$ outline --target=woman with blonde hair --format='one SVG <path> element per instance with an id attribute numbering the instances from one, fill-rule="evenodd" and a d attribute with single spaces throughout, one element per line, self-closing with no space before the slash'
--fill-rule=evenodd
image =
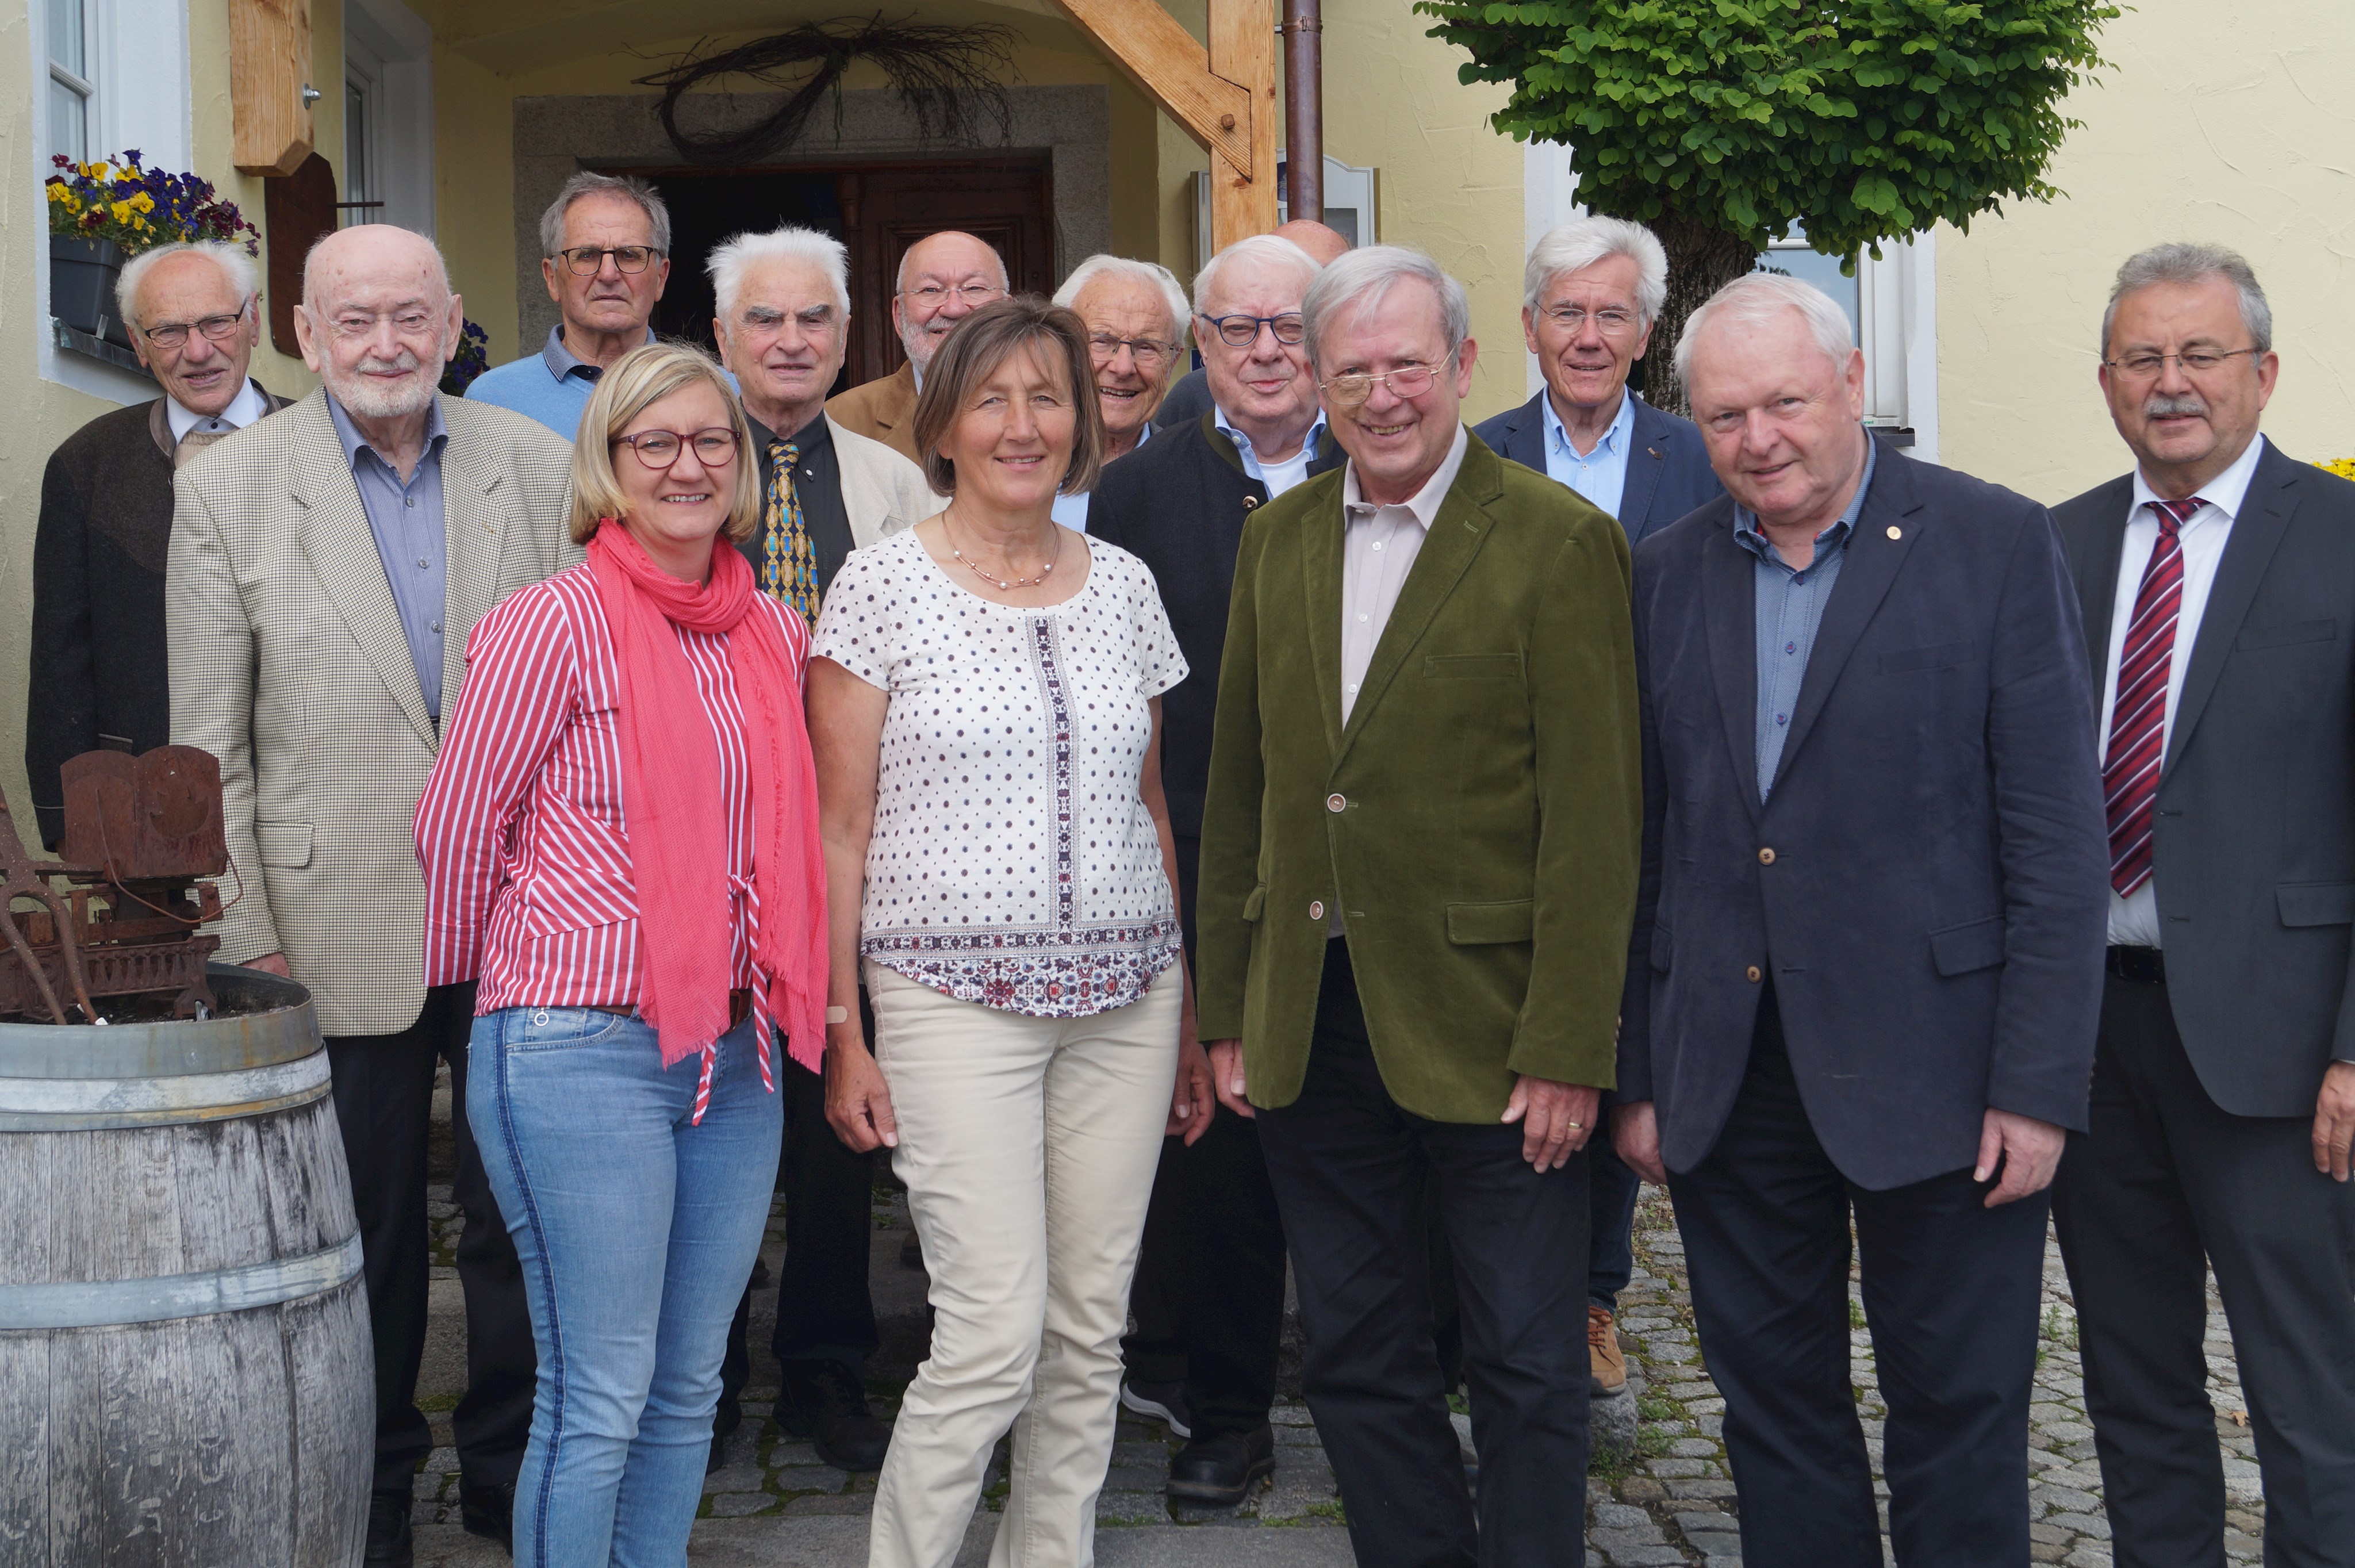
<path id="1" fill-rule="evenodd" d="M 418 811 L 414 833 L 428 887 L 427 983 L 479 980 L 466 1107 L 522 1264 L 538 1354 L 537 1403 L 514 1509 L 514 1560 L 531 1568 L 680 1564 L 701 1491 L 726 1333 L 762 1239 L 782 1128 L 770 1043 L 783 1029 L 798 1061 L 816 1066 L 826 981 L 825 887 L 812 758 L 801 709 L 807 637 L 801 619 L 762 594 L 733 540 L 753 528 L 761 504 L 746 420 L 715 363 L 692 347 L 655 343 L 627 353 L 599 379 L 575 447 L 571 531 L 588 560 L 510 597 L 474 627 L 461 700 Z"/>
<path id="2" fill-rule="evenodd" d="M 1091 1559 L 1094 1506 L 1111 1456 L 1127 1293 L 1165 1131 L 1199 1137 L 1213 1109 L 1206 1061 L 1192 1039 L 1174 892 L 1174 849 L 1158 774 L 1159 696 L 1187 673 L 1151 575 L 1135 557 L 1053 522 L 1054 497 L 1092 486 L 1104 443 L 1084 325 L 1071 312 L 1027 296 L 988 304 L 960 322 L 928 367 L 913 427 L 933 489 L 953 497 L 944 513 L 851 555 L 828 591 L 810 685 L 834 935 L 826 1080 L 829 1120 L 853 1149 L 891 1145 L 931 1275 L 932 1349 L 905 1396 L 879 1484 L 868 1552 L 872 1568 L 946 1568 L 959 1552 L 997 1437 L 1013 1431 L 1011 1484 L 991 1561 L 1002 1568 L 1076 1568 Z M 872 1054 L 856 1008 L 861 964 L 876 1024 Z"/>

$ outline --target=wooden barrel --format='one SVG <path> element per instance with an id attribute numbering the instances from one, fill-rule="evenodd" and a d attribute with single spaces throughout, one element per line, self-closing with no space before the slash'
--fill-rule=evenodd
<path id="1" fill-rule="evenodd" d="M 98 1026 L 0 1025 L 0 1564 L 299 1568 L 361 1563 L 375 1442 L 372 1355 L 358 1236 L 321 1040 L 307 991 L 261 973 L 215 965 L 209 975 L 223 1013 L 207 1020 Z"/>

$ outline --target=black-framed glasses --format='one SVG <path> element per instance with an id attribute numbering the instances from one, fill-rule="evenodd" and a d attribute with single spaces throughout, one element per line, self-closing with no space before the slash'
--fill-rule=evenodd
<path id="1" fill-rule="evenodd" d="M 1125 347 L 1139 370 L 1150 374 L 1156 372 L 1171 361 L 1178 351 L 1178 346 L 1150 338 L 1126 338 L 1110 334 L 1091 334 L 1088 343 L 1092 358 L 1097 364 L 1110 364 Z"/>
<path id="2" fill-rule="evenodd" d="M 707 468 L 724 467 L 734 460 L 739 447 L 739 433 L 731 428 L 715 427 L 687 433 L 659 430 L 613 437 L 613 443 L 630 447 L 645 468 L 663 473 L 674 466 L 683 450 L 691 445 L 698 463 Z"/>
<path id="3" fill-rule="evenodd" d="M 1545 309 L 1540 314 L 1556 327 L 1573 335 L 1582 331 L 1590 319 L 1604 336 L 1615 337 L 1629 336 L 1637 327 L 1640 319 L 1636 313 L 1612 307 L 1591 313 L 1577 305 L 1563 305 Z"/>
<path id="4" fill-rule="evenodd" d="M 2137 379 L 2156 379 L 2168 360 L 2175 360 L 2186 374 L 2195 376 L 2214 371 L 2236 356 L 2258 354 L 2260 350 L 2253 347 L 2231 351 L 2195 349 L 2174 354 L 2139 353 L 2103 361 L 2105 366 Z"/>
<path id="5" fill-rule="evenodd" d="M 240 328 L 254 296 L 249 295 L 235 313 L 207 316 L 192 322 L 162 323 L 139 329 L 141 337 L 156 347 L 176 351 L 185 347 L 192 329 L 218 346 L 232 342 Z"/>
<path id="6" fill-rule="evenodd" d="M 1272 332 L 1278 345 L 1288 347 L 1299 346 L 1305 339 L 1305 325 L 1301 315 L 1295 312 L 1265 318 L 1241 315 L 1217 316 L 1202 315 L 1198 318 L 1213 325 L 1220 341 L 1232 347 L 1248 347 L 1256 342 L 1263 329 Z"/>
<path id="7" fill-rule="evenodd" d="M 1376 384 L 1385 385 L 1395 397 L 1409 400 L 1426 392 L 1455 357 L 1453 351 L 1437 366 L 1412 362 L 1381 373 L 1348 370 L 1319 383 L 1329 403 L 1341 410 L 1356 409 L 1369 400 Z"/>
<path id="8" fill-rule="evenodd" d="M 581 246 L 559 252 L 572 273 L 581 276 L 593 276 L 602 271 L 604 259 L 611 256 L 618 271 L 628 275 L 643 272 L 662 251 L 649 246 L 634 245 L 616 247 Z"/>
<path id="9" fill-rule="evenodd" d="M 969 306 L 976 307 L 1006 296 L 1007 290 L 998 285 L 982 283 L 969 283 L 958 285 L 924 284 L 916 288 L 900 291 L 900 296 L 929 309 L 938 309 L 953 295 Z"/>

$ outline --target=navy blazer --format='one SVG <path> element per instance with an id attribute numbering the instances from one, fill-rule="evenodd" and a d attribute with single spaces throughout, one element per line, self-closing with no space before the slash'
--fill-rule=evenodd
<path id="1" fill-rule="evenodd" d="M 1734 539 L 1732 499 L 1722 497 L 1646 539 L 1635 552 L 1635 627 L 1646 772 L 1644 867 L 1624 1003 L 1616 1102 L 1655 1101 L 1666 1165 L 1689 1171 L 1715 1144 L 1741 1086 L 1764 977 L 1772 976 L 1790 1059 L 1813 1129 L 1836 1167 L 1863 1189 L 1882 1190 L 1972 1166 L 1989 1106 L 2083 1129 L 2104 977 L 2107 889 L 2106 833 L 2080 612 L 2056 528 L 2043 507 L 2015 494 L 1884 448 L 1820 625 L 1768 802 L 1755 779 L 1755 559 Z"/>
<path id="2" fill-rule="evenodd" d="M 2200 1083 L 2221 1110 L 2246 1117 L 2310 1117 L 2327 1064 L 2355 1060 L 2355 989 L 2350 987 L 2350 931 L 2355 931 L 2355 485 L 2288 457 L 2267 443 L 2230 534 L 2191 652 L 2163 765 L 2154 821 L 2154 875 L 2171 1011 Z M 2054 509 L 2075 571 L 2096 693 L 2108 676 L 2108 654 L 2133 477 L 2120 476 Z"/>
<path id="3" fill-rule="evenodd" d="M 1724 493 L 1709 462 L 1700 433 L 1694 422 L 1652 407 L 1630 389 L 1635 411 L 1625 484 L 1617 515 L 1631 546 Z M 1541 390 L 1529 401 L 1476 425 L 1474 432 L 1502 455 L 1542 474 L 1549 472 L 1546 459 L 1545 390 Z"/>

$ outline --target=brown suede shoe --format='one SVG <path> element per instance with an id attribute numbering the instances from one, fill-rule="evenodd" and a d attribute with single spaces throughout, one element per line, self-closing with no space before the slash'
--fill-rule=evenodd
<path id="1" fill-rule="evenodd" d="M 1590 1304 L 1588 1311 L 1591 1377 L 1591 1393 L 1597 1398 L 1615 1394 L 1625 1388 L 1626 1381 L 1625 1362 L 1618 1343 L 1614 1315 L 1610 1310 Z"/>

